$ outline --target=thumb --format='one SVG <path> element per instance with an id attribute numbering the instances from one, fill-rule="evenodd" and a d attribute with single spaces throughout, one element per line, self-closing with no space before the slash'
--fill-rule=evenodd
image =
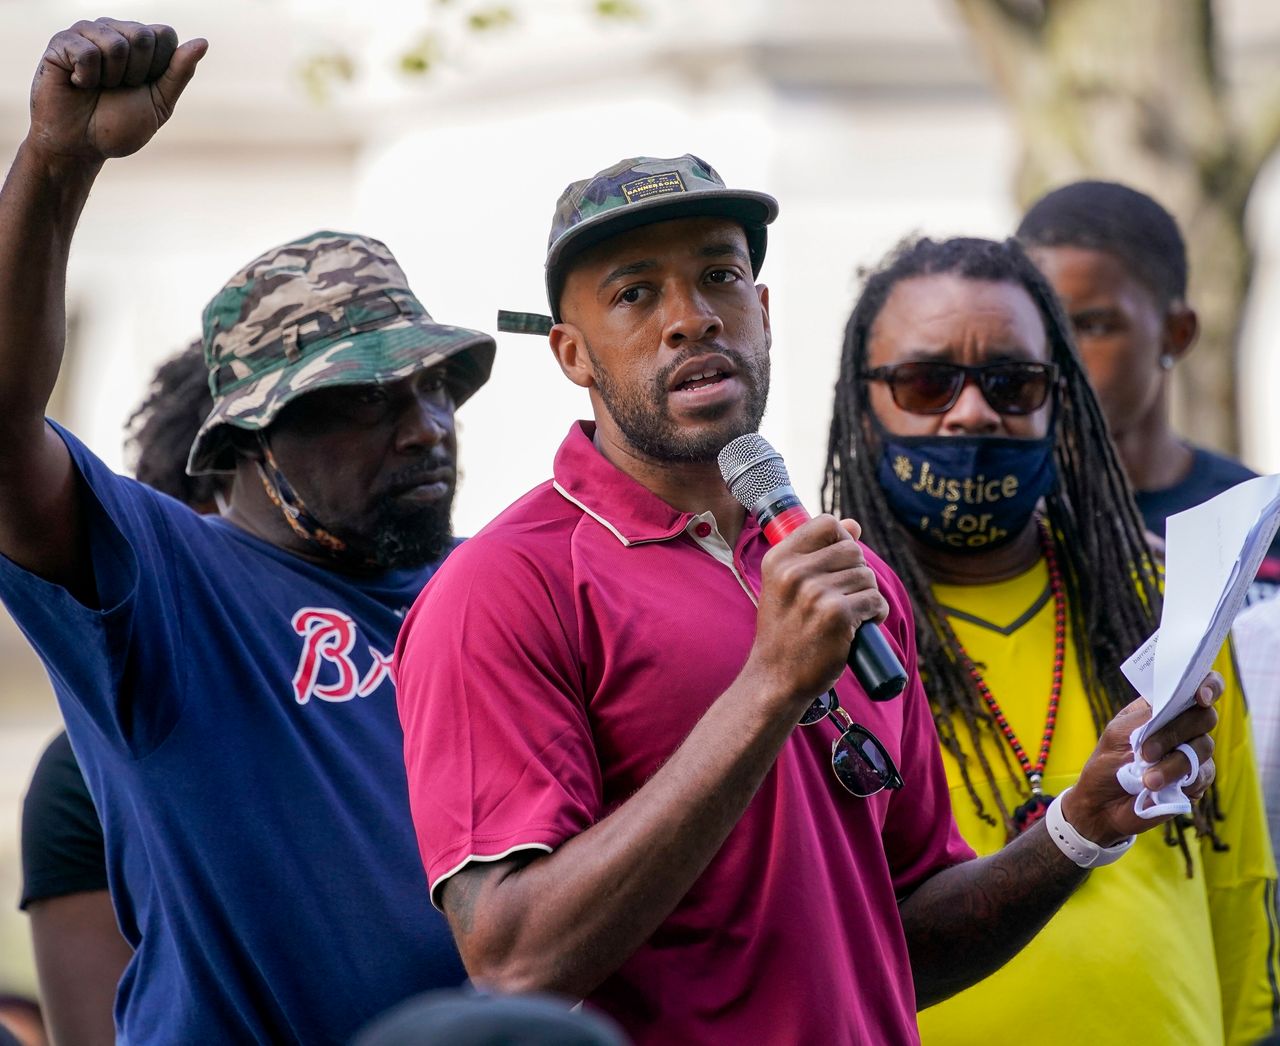
<path id="1" fill-rule="evenodd" d="M 166 116 L 171 113 L 178 99 L 194 75 L 196 67 L 207 51 L 209 42 L 202 38 L 195 38 L 184 43 L 175 50 L 167 67 L 156 83 L 156 87 L 165 105 Z"/>

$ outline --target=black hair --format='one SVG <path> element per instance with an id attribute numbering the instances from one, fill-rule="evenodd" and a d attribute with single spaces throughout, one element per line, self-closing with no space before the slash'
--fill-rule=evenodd
<path id="1" fill-rule="evenodd" d="M 215 475 L 188 476 L 186 472 L 186 463 L 198 429 L 212 408 L 212 402 L 202 344 L 198 339 L 161 364 L 153 376 L 146 398 L 126 422 L 126 449 L 138 480 L 193 507 L 209 505 L 226 481 L 226 477 Z"/>
<path id="2" fill-rule="evenodd" d="M 915 610 L 918 662 L 930 699 L 941 743 L 956 759 L 969 796 L 983 820 L 996 824 L 974 785 L 970 760 L 961 747 L 959 731 L 964 729 L 1007 831 L 1013 832 L 1011 816 L 997 788 L 990 753 L 994 750 L 1015 779 L 1021 777 L 966 665 L 967 660 L 945 614 L 933 594 L 931 577 L 918 559 L 911 539 L 893 515 L 877 478 L 878 450 L 870 438 L 871 409 L 864 379 L 870 332 L 892 289 L 903 279 L 947 273 L 970 280 L 1016 284 L 1025 290 L 1042 315 L 1051 357 L 1060 370 L 1054 455 L 1058 480 L 1045 499 L 1046 519 L 1065 585 L 1073 640 L 1091 714 L 1098 732 L 1134 696 L 1118 666 L 1157 627 L 1161 606 L 1159 578 L 1129 486 L 1073 342 L 1068 322 L 1049 284 L 1016 242 L 961 238 L 939 242 L 926 238 L 903 242 L 868 278 L 846 327 L 830 435 L 822 501 L 829 512 L 859 520 L 865 537 L 899 574 Z M 1195 827 L 1212 837 L 1217 795 L 1211 791 L 1196 807 Z M 1183 823 L 1168 830 L 1167 838 L 1182 847 L 1190 875 L 1191 861 Z"/>
<path id="3" fill-rule="evenodd" d="M 1188 269 L 1185 243 L 1174 218 L 1150 196 L 1121 184 L 1103 181 L 1078 181 L 1049 192 L 1028 209 L 1014 234 L 1024 245 L 1045 247 L 1068 246 L 1104 251 L 1116 257 L 1128 271 L 1153 293 L 1162 307 L 1185 299 Z"/>

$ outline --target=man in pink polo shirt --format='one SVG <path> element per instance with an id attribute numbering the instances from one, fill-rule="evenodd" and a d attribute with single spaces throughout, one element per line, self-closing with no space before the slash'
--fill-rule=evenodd
<path id="1" fill-rule="evenodd" d="M 1114 860 L 1144 823 L 1114 777 L 1147 706 L 1139 701 L 1116 717 L 1060 810 L 1059 841 L 1041 824 L 992 857 L 976 860 L 954 827 L 931 715 L 917 675 L 910 608 L 897 578 L 857 540 L 857 524 L 818 516 L 773 549 L 723 484 L 715 457 L 727 441 L 759 426 L 769 384 L 768 289 L 755 284 L 777 202 L 762 193 L 730 190 L 701 159 L 630 159 L 566 190 L 555 217 L 546 267 L 552 319 L 514 318 L 521 330 L 545 330 L 565 376 L 590 391 L 594 420 L 573 425 L 554 462 L 554 479 L 531 491 L 452 555 L 410 612 L 396 655 L 412 812 L 433 901 L 445 911 L 472 979 L 500 991 L 555 990 L 610 1012 L 639 1043 L 916 1043 L 915 1011 L 990 973 L 1028 941 L 1087 874 L 1085 866 Z M 1189 760 L 1175 747 L 1189 741 L 1203 765 L 1190 794 L 1209 786 L 1214 680 L 1193 708 L 1149 743 L 1149 788 L 1187 773 Z M 900 700 L 871 703 L 845 666 L 854 628 L 875 618 L 910 675 Z M 834 685 L 840 703 L 881 746 L 855 782 L 832 774 L 832 741 L 859 735 L 847 716 L 796 729 L 811 701 Z"/>

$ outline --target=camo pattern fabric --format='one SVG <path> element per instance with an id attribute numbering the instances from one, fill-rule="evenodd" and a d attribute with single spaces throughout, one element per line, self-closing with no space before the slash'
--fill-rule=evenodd
<path id="1" fill-rule="evenodd" d="M 198 433 L 187 468 L 191 474 L 232 469 L 235 461 L 227 441 L 227 425 L 250 430 L 266 428 L 286 403 L 302 393 L 324 387 L 390 382 L 446 362 L 455 404 L 460 404 L 488 379 L 495 350 L 494 340 L 483 332 L 437 324 L 407 285 L 407 280 L 387 246 L 371 237 L 331 232 L 319 232 L 268 251 L 239 271 L 208 304 L 203 315 L 203 344 L 214 407 Z"/>
<path id="2" fill-rule="evenodd" d="M 710 165 L 692 154 L 670 159 L 643 157 L 625 159 L 587 179 L 572 183 L 565 190 L 558 201 L 548 242 L 548 251 L 565 232 L 596 214 L 672 193 L 682 193 L 725 189 L 725 183 Z"/>

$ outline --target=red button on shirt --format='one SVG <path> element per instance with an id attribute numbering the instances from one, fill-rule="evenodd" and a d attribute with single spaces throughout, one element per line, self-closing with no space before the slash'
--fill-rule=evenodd
<path id="1" fill-rule="evenodd" d="M 699 523 L 695 528 L 696 535 L 701 538 L 707 538 L 712 532 L 712 526 L 708 523 L 704 521 Z"/>

